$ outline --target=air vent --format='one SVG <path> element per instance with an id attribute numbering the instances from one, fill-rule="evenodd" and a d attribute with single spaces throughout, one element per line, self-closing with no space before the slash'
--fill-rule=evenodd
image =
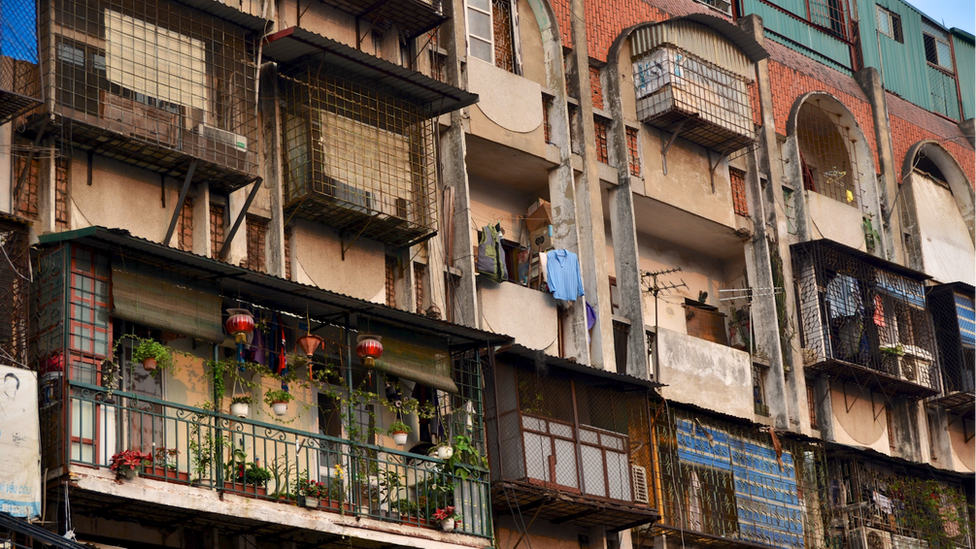
<path id="1" fill-rule="evenodd" d="M 196 128 L 197 133 L 205 137 L 226 145 L 232 146 L 243 152 L 247 152 L 247 138 L 229 131 L 221 129 L 205 124 L 199 124 Z"/>
<path id="2" fill-rule="evenodd" d="M 633 464 L 631 464 L 633 483 L 634 502 L 649 504 L 649 499 L 647 477 L 647 473 L 644 467 Z"/>

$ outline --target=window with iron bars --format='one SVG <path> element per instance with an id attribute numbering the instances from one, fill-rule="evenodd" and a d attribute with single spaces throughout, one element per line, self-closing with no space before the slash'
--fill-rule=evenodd
<path id="1" fill-rule="evenodd" d="M 609 164 L 608 145 L 608 131 L 609 121 L 599 116 L 594 116 L 595 142 L 596 152 L 598 161 L 605 164 Z"/>
<path id="2" fill-rule="evenodd" d="M 749 217 L 749 213 L 745 185 L 745 172 L 731 167 L 729 171 L 733 206 L 735 214 L 744 217 Z"/>
<path id="3" fill-rule="evenodd" d="M 630 175 L 639 177 L 641 174 L 641 169 L 639 145 L 639 134 L 637 129 L 628 127 L 626 130 L 626 139 L 629 159 L 629 169 Z"/>
<path id="4" fill-rule="evenodd" d="M 262 272 L 266 272 L 266 238 L 268 226 L 268 220 L 252 215 L 247 215 L 246 224 L 247 237 L 246 241 L 247 251 L 247 257 L 244 262 L 246 268 L 256 271 Z"/>
<path id="5" fill-rule="evenodd" d="M 211 255 L 212 259 L 218 259 L 219 253 L 224 243 L 225 235 L 225 226 L 226 222 L 225 215 L 225 206 L 211 202 L 209 215 L 210 223 L 210 233 Z"/>
<path id="6" fill-rule="evenodd" d="M 517 13 L 516 2 L 512 0 L 466 0 L 466 19 L 468 39 L 468 51 L 471 56 L 513 73 L 520 74 L 517 57 L 518 46 L 516 29 Z"/>
<path id="7" fill-rule="evenodd" d="M 193 199 L 190 197 L 186 197 L 179 216 L 178 241 L 178 249 L 192 252 L 193 246 Z"/>

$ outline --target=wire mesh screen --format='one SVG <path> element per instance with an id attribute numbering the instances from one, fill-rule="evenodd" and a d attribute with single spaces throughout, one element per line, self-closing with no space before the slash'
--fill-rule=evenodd
<path id="1" fill-rule="evenodd" d="M 37 14 L 35 1 L 29 0 L 6 0 L 0 4 L 0 126 L 4 125 L 17 115 L 39 103 L 41 98 L 40 74 L 38 64 Z"/>
<path id="2" fill-rule="evenodd" d="M 51 469 L 63 465 L 65 456 L 65 442 L 62 436 L 63 412 L 63 384 L 65 332 L 65 270 L 69 247 L 64 246 L 43 251 L 34 263 L 33 282 L 31 289 L 32 313 L 30 317 L 29 362 L 31 369 L 39 373 L 39 403 L 43 467 Z"/>
<path id="3" fill-rule="evenodd" d="M 825 473 L 822 449 L 818 446 L 780 438 L 773 433 L 760 431 L 758 426 L 734 425 L 688 411 L 670 408 L 662 403 L 657 407 L 655 432 L 660 463 L 661 523 L 653 528 L 681 530 L 693 539 L 702 535 L 783 548 L 815 547 L 822 544 L 824 528 L 820 489 Z"/>
<path id="4" fill-rule="evenodd" d="M 797 130 L 801 159 L 802 176 L 805 189 L 810 190 L 857 208 L 861 200 L 856 151 L 847 125 L 841 124 L 841 115 L 822 108 L 819 98 L 805 103 L 801 106 L 797 122 Z"/>
<path id="5" fill-rule="evenodd" d="M 882 268 L 864 258 L 825 243 L 793 247 L 794 277 L 798 290 L 803 346 L 816 356 L 816 361 L 833 359 L 859 365 L 878 372 L 925 387 L 936 388 L 938 379 L 934 331 L 925 306 L 925 292 L 921 282 Z"/>
<path id="6" fill-rule="evenodd" d="M 546 368 L 544 364 L 534 370 L 525 363 L 520 367 L 499 363 L 489 378 L 489 455 L 492 460 L 493 480 L 511 480 L 556 490 L 631 504 L 653 505 L 648 476 L 652 473 L 652 456 L 646 398 L 643 391 L 627 392 L 622 384 Z"/>
<path id="7" fill-rule="evenodd" d="M 433 130 L 434 121 L 428 119 L 422 107 L 403 100 L 373 81 L 364 81 L 333 66 L 320 65 L 319 60 L 311 59 L 283 74 L 279 82 L 282 91 L 285 195 L 285 208 L 300 217 L 398 246 L 407 246 L 427 239 L 435 233 L 435 154 Z"/>
<path id="8" fill-rule="evenodd" d="M 733 73 L 674 46 L 664 46 L 655 49 L 634 62 L 634 75 L 636 91 L 638 119 L 669 131 L 678 131 L 681 137 L 705 147 L 732 152 L 752 143 L 754 130 L 747 81 Z"/>
<path id="9" fill-rule="evenodd" d="M 976 351 L 976 335 L 974 331 L 976 324 L 973 294 L 943 286 L 933 289 L 928 296 L 929 307 L 933 316 L 944 390 L 946 394 L 962 391 L 972 393 L 976 388 L 974 377 L 974 351 Z"/>
<path id="10" fill-rule="evenodd" d="M 174 2 L 99 0 L 85 3 L 61 0 L 45 5 L 44 22 L 52 26 L 52 39 L 44 41 L 42 56 L 52 69 L 48 85 L 56 106 L 55 111 L 67 120 L 62 130 L 62 138 L 76 146 L 175 177 L 184 176 L 192 159 L 202 160 L 194 172 L 196 180 L 209 179 L 212 186 L 238 187 L 251 180 L 256 169 L 255 65 L 247 49 L 247 32 L 238 26 Z"/>
<path id="11" fill-rule="evenodd" d="M 0 219 L 0 246 L 4 254 L 5 261 L 0 262 L 0 362 L 21 367 L 27 367 L 28 307 L 29 286 L 31 278 L 28 239 L 28 226 L 18 222 Z"/>
<path id="12" fill-rule="evenodd" d="M 972 509 L 968 503 L 963 486 L 935 479 L 919 471 L 908 471 L 901 467 L 896 471 L 890 466 L 862 459 L 840 458 L 829 461 L 828 497 L 829 511 L 834 516 L 829 533 L 833 546 L 848 549 L 897 549 L 951 547 L 972 548 Z"/>
<path id="13" fill-rule="evenodd" d="M 851 22 L 857 18 L 856 2 L 850 2 L 846 0 L 809 0 L 810 21 L 828 30 L 833 34 L 845 40 L 849 39 L 850 35 L 849 31 Z"/>

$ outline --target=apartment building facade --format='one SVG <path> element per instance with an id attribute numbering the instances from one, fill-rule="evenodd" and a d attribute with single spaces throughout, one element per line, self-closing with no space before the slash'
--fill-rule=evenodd
<path id="1" fill-rule="evenodd" d="M 262 1 L 172 0 L 83 4 L 58 2 L 0 4 L 5 19 L 25 22 L 0 36 L 0 172 L 7 326 L 0 341 L 10 366 L 32 372 L 38 388 L 39 516 L 57 533 L 108 546 L 520 547 L 972 547 L 974 444 L 973 309 L 974 261 L 973 36 L 938 24 L 903 1 L 506 0 Z M 136 479 L 121 477 L 110 466 L 128 449 L 152 455 Z M 172 361 L 150 374 L 137 360 L 151 341 L 163 344 Z M 448 532 L 439 525 L 449 505 L 461 522 Z"/>

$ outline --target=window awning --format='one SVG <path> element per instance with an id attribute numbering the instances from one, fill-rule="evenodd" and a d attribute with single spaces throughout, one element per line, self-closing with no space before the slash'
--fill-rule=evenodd
<path id="1" fill-rule="evenodd" d="M 438 81 L 417 72 L 376 57 L 331 39 L 298 27 L 292 27 L 273 34 L 264 39 L 263 56 L 283 64 L 291 63 L 308 56 L 321 56 L 321 62 L 336 67 L 390 89 L 406 100 L 421 105 L 430 118 L 475 104 L 479 96 Z"/>
<path id="2" fill-rule="evenodd" d="M 16 518 L 4 512 L 0 512 L 0 527 L 14 531 L 30 538 L 34 541 L 45 546 L 51 546 L 63 549 L 88 549 L 86 546 L 65 538 L 20 518 Z"/>

